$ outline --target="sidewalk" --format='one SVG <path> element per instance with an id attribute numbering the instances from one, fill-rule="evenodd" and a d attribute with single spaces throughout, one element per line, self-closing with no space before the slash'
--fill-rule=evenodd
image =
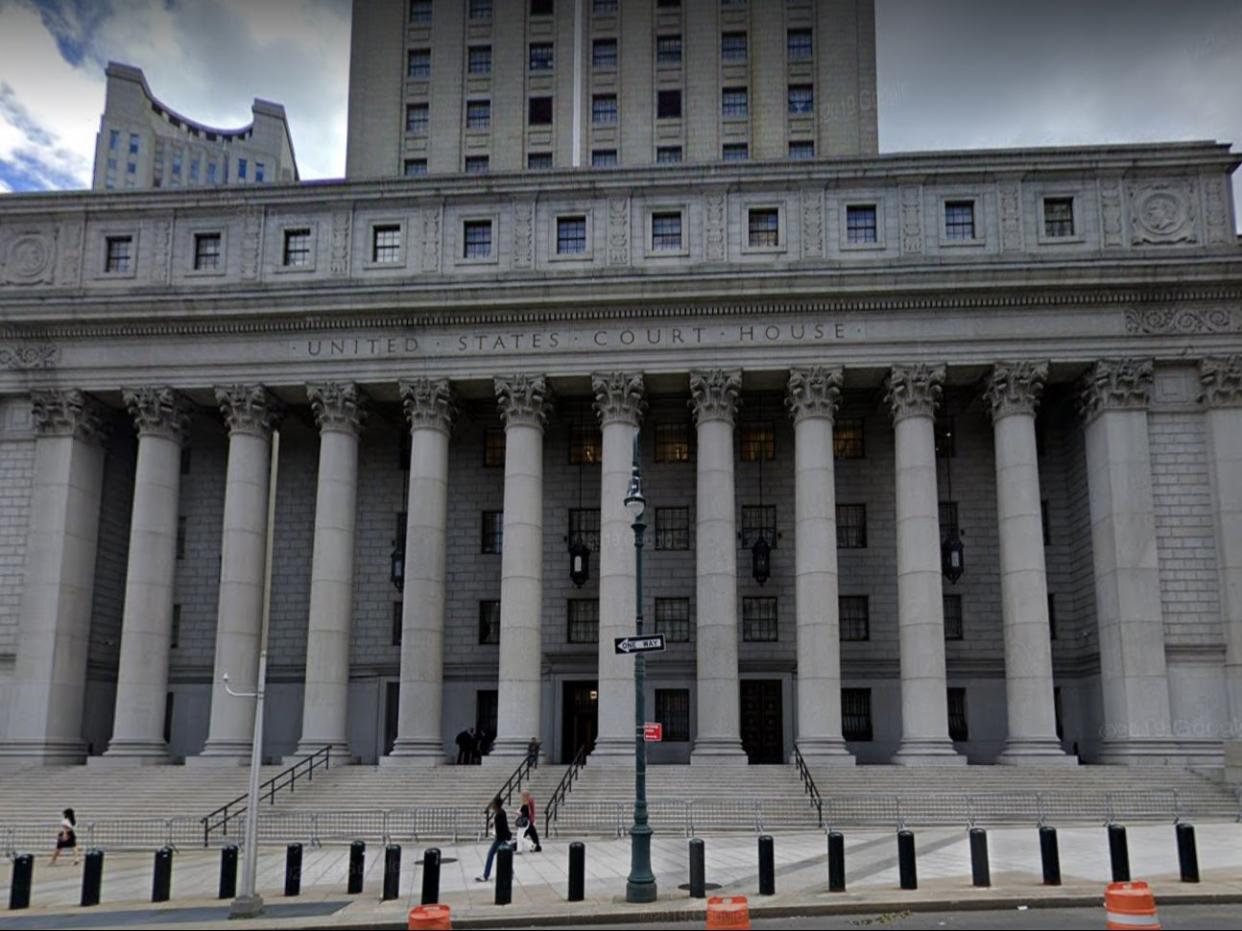
<path id="1" fill-rule="evenodd" d="M 928 829 L 916 832 L 920 889 L 910 892 L 899 890 L 894 833 L 870 831 L 846 834 L 847 893 L 827 895 L 826 842 L 822 833 L 776 835 L 777 896 L 757 896 L 757 844 L 752 835 L 706 837 L 707 880 L 722 887 L 708 894 L 747 895 L 754 916 L 841 911 L 863 912 L 1099 903 L 1110 876 L 1106 834 L 1103 827 L 1076 827 L 1059 830 L 1063 887 L 1043 887 L 1035 828 L 989 830 L 992 888 L 972 888 L 968 841 L 963 829 Z M 545 842 L 543 853 L 516 856 L 512 905 L 493 905 L 494 885 L 475 882 L 487 849 L 485 844 L 442 845 L 441 900 L 452 907 L 454 927 L 502 927 L 516 923 L 575 924 L 625 920 L 680 920 L 701 918 L 705 906 L 676 886 L 687 881 L 687 845 L 683 837 L 657 836 L 652 845 L 653 866 L 659 885 L 660 901 L 643 907 L 623 902 L 630 851 L 628 840 L 587 840 L 585 903 L 565 902 L 568 838 Z M 117 854 L 106 857 L 101 907 L 79 908 L 81 866 L 48 866 L 46 855 L 37 861 L 31 910 L 0 913 L 0 929 L 122 926 L 142 923 L 143 927 L 239 927 L 227 920 L 227 905 L 213 898 L 218 880 L 219 851 L 186 850 L 175 855 L 171 903 L 150 905 L 151 854 Z M 348 849 L 304 850 L 302 894 L 295 899 L 282 896 L 284 848 L 262 848 L 257 883 L 268 904 L 268 914 L 246 925 L 259 928 L 340 927 L 405 927 L 408 909 L 418 904 L 422 879 L 413 848 L 402 849 L 401 898 L 381 904 L 383 850 L 368 848 L 364 892 L 358 896 L 345 895 Z M 1196 825 L 1202 883 L 1180 883 L 1172 825 L 1130 827 L 1128 834 L 1132 876 L 1149 882 L 1163 901 L 1242 901 L 1242 824 L 1218 823 Z M 9 876 L 5 874 L 0 907 L 7 906 Z"/>

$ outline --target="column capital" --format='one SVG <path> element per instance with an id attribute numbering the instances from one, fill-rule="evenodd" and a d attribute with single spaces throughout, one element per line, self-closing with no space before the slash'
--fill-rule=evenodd
<path id="1" fill-rule="evenodd" d="M 366 418 L 366 396 L 354 382 L 306 384 L 306 390 L 316 422 L 321 432 L 341 432 L 357 436 Z"/>
<path id="2" fill-rule="evenodd" d="M 933 417 L 941 398 L 946 371 L 945 365 L 910 364 L 893 366 L 884 382 L 884 399 L 889 406 L 892 419 L 895 423 L 912 416 Z"/>
<path id="3" fill-rule="evenodd" d="M 31 395 L 33 423 L 38 436 L 68 436 L 89 442 L 102 443 L 110 429 L 106 419 L 106 410 L 100 402 L 79 389 L 32 390 Z"/>
<path id="4" fill-rule="evenodd" d="M 178 392 L 168 387 L 145 386 L 131 389 L 122 389 L 122 398 L 135 424 L 139 436 L 158 436 L 173 440 L 180 444 L 185 440 L 193 408 L 190 402 Z"/>
<path id="5" fill-rule="evenodd" d="M 595 397 L 594 408 L 602 425 L 621 423 L 637 427 L 641 421 L 647 406 L 643 373 L 612 372 L 608 373 L 596 373 L 592 375 L 592 389 Z"/>
<path id="6" fill-rule="evenodd" d="M 1209 408 L 1226 407 L 1242 407 L 1242 353 L 1223 357 L 1209 357 L 1201 360 L 1199 366 L 1202 393 L 1200 397 L 1200 403 Z"/>
<path id="7" fill-rule="evenodd" d="M 708 369 L 691 371 L 689 376 L 691 397 L 689 404 L 694 412 L 696 426 L 716 419 L 733 425 L 741 386 L 741 370 Z"/>
<path id="8" fill-rule="evenodd" d="M 1034 415 L 1038 407 L 1048 374 L 1049 366 L 1047 362 L 1021 362 L 996 362 L 986 380 L 983 392 L 991 418 L 995 421 L 1012 414 L 1023 414 Z"/>
<path id="9" fill-rule="evenodd" d="M 457 413 L 457 402 L 449 380 L 444 378 L 419 377 L 399 381 L 399 390 L 406 417 L 412 429 L 435 429 L 450 435 Z"/>
<path id="10" fill-rule="evenodd" d="M 246 433 L 266 438 L 285 413 L 285 406 L 262 385 L 248 385 L 236 384 L 215 387 L 215 395 L 230 434 Z"/>
<path id="11" fill-rule="evenodd" d="M 494 387 L 501 418 L 506 427 L 518 425 L 533 426 L 542 430 L 552 409 L 552 398 L 544 376 L 516 374 L 494 377 Z"/>
<path id="12" fill-rule="evenodd" d="M 1105 410 L 1128 409 L 1144 409 L 1149 405 L 1151 388 L 1153 381 L 1153 359 L 1106 359 L 1097 361 L 1080 379 L 1078 385 L 1078 409 L 1084 420 L 1089 421 Z"/>
<path id="13" fill-rule="evenodd" d="M 839 404 L 843 381 L 843 369 L 816 366 L 809 368 L 794 368 L 790 370 L 788 381 L 788 391 L 785 403 L 795 424 L 807 418 L 823 418 L 833 422 Z"/>

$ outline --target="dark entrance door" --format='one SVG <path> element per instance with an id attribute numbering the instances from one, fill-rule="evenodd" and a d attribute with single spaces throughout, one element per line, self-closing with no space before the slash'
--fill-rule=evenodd
<path id="1" fill-rule="evenodd" d="M 390 755 L 393 749 L 397 735 L 398 727 L 399 701 L 400 682 L 392 681 L 386 684 L 385 703 L 384 736 L 384 755 Z"/>
<path id="2" fill-rule="evenodd" d="M 564 682 L 562 753 L 562 764 L 570 764 L 581 747 L 586 746 L 589 752 L 594 746 L 598 729 L 598 700 L 597 682 Z"/>
<path id="3" fill-rule="evenodd" d="M 784 762 L 783 744 L 782 695 L 781 680 L 741 680 L 741 739 L 750 764 L 779 764 Z"/>

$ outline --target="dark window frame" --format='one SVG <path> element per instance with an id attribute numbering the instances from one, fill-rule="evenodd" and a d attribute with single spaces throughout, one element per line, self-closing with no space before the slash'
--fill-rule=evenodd
<path id="1" fill-rule="evenodd" d="M 867 505 L 863 503 L 846 503 L 836 503 L 837 549 L 864 549 L 868 548 L 867 521 Z"/>
<path id="2" fill-rule="evenodd" d="M 659 507 L 655 508 L 654 541 L 654 549 L 661 551 L 689 550 L 690 546 L 689 506 Z"/>
<path id="3" fill-rule="evenodd" d="M 480 552 L 484 554 L 499 555 L 503 550 L 503 510 L 493 510 L 481 511 L 481 539 Z"/>
<path id="4" fill-rule="evenodd" d="M 662 726 L 662 743 L 685 743 L 690 741 L 690 706 L 689 689 L 655 689 L 655 718 Z"/>
<path id="5" fill-rule="evenodd" d="M 599 600 L 595 598 L 575 598 L 567 600 L 566 631 L 566 642 L 572 644 L 597 644 L 599 640 Z"/>
<path id="6" fill-rule="evenodd" d="M 843 642 L 866 642 L 870 640 L 869 595 L 838 595 L 839 640 Z"/>
<path id="7" fill-rule="evenodd" d="M 778 598 L 774 596 L 745 596 L 742 601 L 743 642 L 779 642 L 779 613 Z"/>
<path id="8" fill-rule="evenodd" d="M 691 639 L 691 629 L 689 603 L 689 597 L 656 597 L 654 604 L 654 616 L 655 632 L 664 634 L 666 641 L 672 643 L 689 643 Z"/>
<path id="9" fill-rule="evenodd" d="M 480 599 L 478 603 L 478 645 L 500 645 L 500 599 Z"/>

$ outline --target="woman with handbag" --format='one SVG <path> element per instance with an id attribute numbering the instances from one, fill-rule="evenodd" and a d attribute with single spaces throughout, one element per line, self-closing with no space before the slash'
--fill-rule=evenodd
<path id="1" fill-rule="evenodd" d="M 536 818 L 535 803 L 529 791 L 524 790 L 520 793 L 522 802 L 518 819 L 516 823 L 521 832 L 520 836 L 528 839 L 533 846 L 533 852 L 541 852 L 542 849 L 535 822 Z"/>
<path id="2" fill-rule="evenodd" d="M 73 852 L 73 861 L 76 866 L 80 861 L 76 841 L 76 818 L 73 808 L 67 808 L 62 812 L 63 818 L 57 835 L 56 848 L 51 858 L 50 865 L 55 865 L 62 850 L 70 848 Z"/>

